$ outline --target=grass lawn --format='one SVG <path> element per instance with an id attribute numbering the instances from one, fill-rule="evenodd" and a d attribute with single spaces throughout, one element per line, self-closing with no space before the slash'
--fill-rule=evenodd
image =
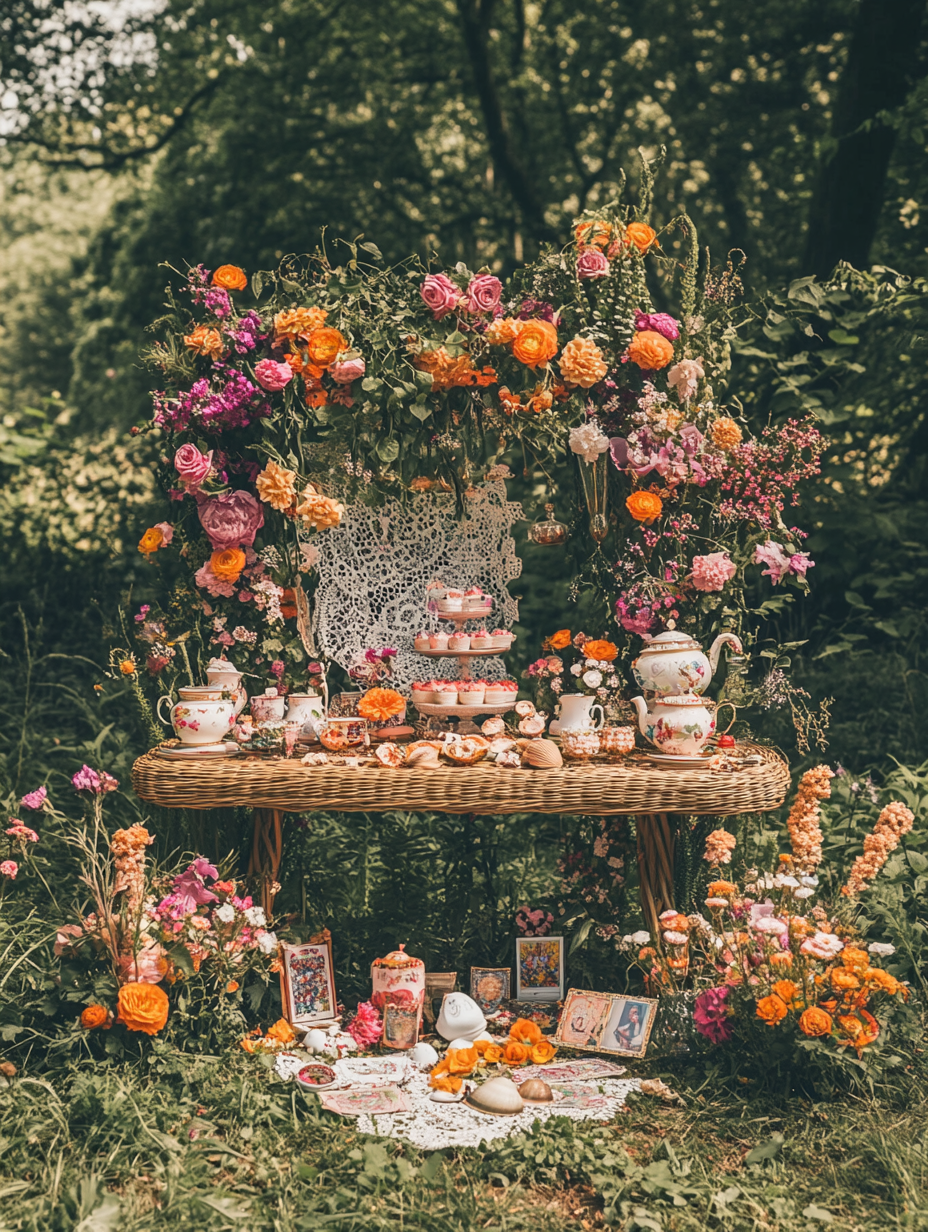
<path id="1" fill-rule="evenodd" d="M 796 1099 L 780 1104 L 760 1096 L 719 1094 L 720 1084 L 703 1079 L 691 1085 L 665 1071 L 686 1098 L 682 1109 L 636 1095 L 612 1125 L 550 1121 L 544 1130 L 478 1151 L 424 1153 L 396 1142 L 360 1136 L 350 1123 L 319 1110 L 316 1098 L 282 1082 L 256 1059 L 234 1054 L 220 1058 L 190 1058 L 156 1047 L 146 1074 L 131 1066 L 81 1066 L 46 1077 L 19 1076 L 0 1090 L 0 1232 L 145 1232 L 162 1229 L 298 1232 L 319 1229 L 430 1229 L 544 1232 L 610 1226 L 634 1230 L 768 1229 L 774 1231 L 928 1228 L 928 1115 L 921 1085 L 914 1080 L 906 1109 L 850 1098 L 818 1103 Z"/>

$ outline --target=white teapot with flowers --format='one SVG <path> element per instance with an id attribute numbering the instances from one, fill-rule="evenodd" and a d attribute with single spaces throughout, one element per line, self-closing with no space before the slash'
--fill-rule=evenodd
<path id="1" fill-rule="evenodd" d="M 725 632 L 716 637 L 707 656 L 698 642 L 684 632 L 671 630 L 652 638 L 631 665 L 634 677 L 640 688 L 661 696 L 673 696 L 690 693 L 702 694 L 710 683 L 717 666 L 722 645 L 729 645 L 742 654 L 742 645 L 735 633 Z"/>

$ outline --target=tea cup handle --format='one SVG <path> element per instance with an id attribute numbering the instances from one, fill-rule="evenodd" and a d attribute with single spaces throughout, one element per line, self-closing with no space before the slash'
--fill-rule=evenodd
<path id="1" fill-rule="evenodd" d="M 591 719 L 593 719 L 593 712 L 599 710 L 599 722 L 593 722 L 594 731 L 600 729 L 604 726 L 605 720 L 604 711 L 602 706 L 598 704 L 594 704 L 591 708 L 590 713 Z"/>
<path id="2" fill-rule="evenodd" d="M 732 711 L 732 718 L 727 727 L 723 731 L 719 731 L 717 725 L 716 730 L 716 735 L 726 734 L 735 723 L 737 715 L 737 708 L 734 703 L 729 700 L 725 699 L 718 704 L 715 712 L 717 717 L 719 712 L 726 706 L 730 707 Z"/>
<path id="3" fill-rule="evenodd" d="M 157 716 L 162 723 L 166 725 L 172 725 L 172 722 L 171 718 L 165 719 L 161 712 L 161 707 L 164 702 L 168 702 L 172 708 L 175 704 L 173 699 L 168 694 L 160 698 L 157 703 L 155 709 Z"/>

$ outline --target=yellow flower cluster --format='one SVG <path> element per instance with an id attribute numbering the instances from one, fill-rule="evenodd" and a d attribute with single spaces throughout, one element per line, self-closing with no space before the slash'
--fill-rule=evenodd
<path id="1" fill-rule="evenodd" d="M 592 340 L 580 337 L 576 337 L 566 344 L 562 352 L 559 362 L 561 374 L 565 380 L 587 390 L 606 376 L 608 369 L 603 359 L 602 351 Z"/>

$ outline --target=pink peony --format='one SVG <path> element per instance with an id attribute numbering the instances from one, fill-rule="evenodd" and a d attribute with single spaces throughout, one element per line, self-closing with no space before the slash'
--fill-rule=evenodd
<path id="1" fill-rule="evenodd" d="M 239 490 L 200 500 L 198 511 L 199 519 L 210 541 L 213 550 L 218 551 L 253 545 L 257 531 L 264 525 L 264 516 L 260 503 L 248 492 Z"/>
<path id="2" fill-rule="evenodd" d="M 490 275 L 478 275 L 472 279 L 468 285 L 466 303 L 467 311 L 473 314 L 493 312 L 499 306 L 502 290 L 502 284 L 497 277 Z"/>
<path id="3" fill-rule="evenodd" d="M 656 332 L 671 341 L 675 341 L 679 336 L 680 323 L 667 313 L 645 313 L 638 310 L 635 315 L 635 329 L 639 331 L 646 330 Z"/>
<path id="4" fill-rule="evenodd" d="M 0 863 L 0 876 L 8 877 L 12 880 L 16 878 L 18 871 L 18 866 L 14 860 L 6 860 Z"/>
<path id="5" fill-rule="evenodd" d="M 266 359 L 259 362 L 255 368 L 255 377 L 259 385 L 264 389 L 271 392 L 282 390 L 293 378 L 293 372 L 288 363 Z"/>
<path id="6" fill-rule="evenodd" d="M 726 985 L 703 989 L 696 998 L 693 1013 L 694 1025 L 699 1032 L 713 1043 L 720 1044 L 728 1042 L 732 1037 L 732 1030 L 727 1007 L 727 1000 L 730 990 Z"/>
<path id="7" fill-rule="evenodd" d="M 721 551 L 702 556 L 698 556 L 693 559 L 690 580 L 696 589 L 705 592 L 720 592 L 736 573 L 736 567 L 726 552 Z"/>
<path id="8" fill-rule="evenodd" d="M 206 590 L 213 597 L 233 597 L 235 593 L 235 587 L 233 583 L 219 578 L 213 573 L 211 563 L 208 559 L 201 568 L 195 573 L 194 578 L 196 585 Z"/>
<path id="9" fill-rule="evenodd" d="M 697 390 L 699 380 L 703 378 L 705 374 L 701 362 L 697 360 L 684 359 L 671 367 L 667 373 L 668 384 L 674 389 L 680 402 L 686 402 L 693 398 Z"/>
<path id="10" fill-rule="evenodd" d="M 22 807 L 34 811 L 41 811 L 44 807 L 47 797 L 47 790 L 45 786 L 40 786 L 39 788 L 23 796 L 21 800 Z"/>
<path id="11" fill-rule="evenodd" d="M 338 384 L 349 384 L 365 374 L 365 360 L 359 356 L 332 363 L 328 369 L 329 374 Z"/>
<path id="12" fill-rule="evenodd" d="M 382 1022 L 374 1006 L 369 1001 L 359 1004 L 356 1016 L 348 1023 L 346 1030 L 356 1042 L 359 1049 L 364 1050 L 373 1045 L 381 1037 L 383 1029 Z"/>
<path id="13" fill-rule="evenodd" d="M 583 280 L 597 279 L 607 277 L 610 271 L 610 263 L 605 254 L 599 248 L 589 248 L 579 255 L 576 265 L 576 272 L 578 279 Z"/>
<path id="14" fill-rule="evenodd" d="M 773 585 L 777 585 L 790 571 L 790 558 L 780 544 L 768 540 L 765 544 L 755 546 L 754 564 L 762 563 L 768 566 L 761 575 L 771 577 Z"/>
<path id="15" fill-rule="evenodd" d="M 437 321 L 454 310 L 461 296 L 461 290 L 444 274 L 428 274 L 420 287 L 420 293 L 426 305 L 432 312 Z"/>
<path id="16" fill-rule="evenodd" d="M 175 454 L 174 465 L 182 484 L 192 494 L 198 490 L 213 468 L 213 451 L 204 454 L 195 445 L 188 443 L 179 447 Z"/>

